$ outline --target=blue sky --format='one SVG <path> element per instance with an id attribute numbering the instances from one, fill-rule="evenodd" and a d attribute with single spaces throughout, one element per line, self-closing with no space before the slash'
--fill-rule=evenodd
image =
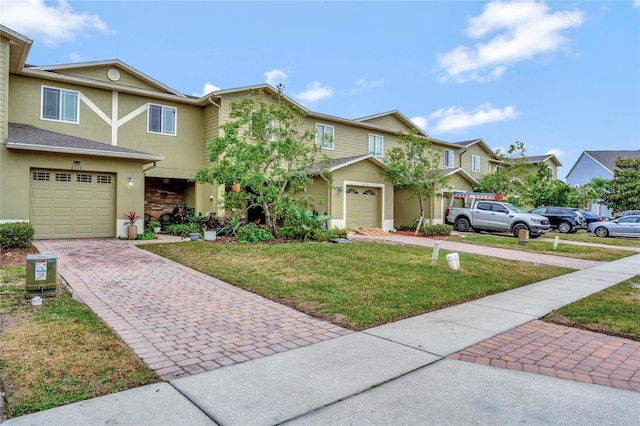
<path id="1" fill-rule="evenodd" d="M 564 178 L 583 150 L 640 150 L 640 0 L 618 1 L 406 1 L 282 1 L 71 1 L 1 0 L 0 23 L 34 40 L 27 63 L 38 66 L 112 59 L 118 59 L 174 89 L 190 95 L 269 82 L 285 84 L 285 94 L 314 111 L 347 118 L 357 118 L 397 109 L 435 138 L 452 142 L 480 138 L 493 148 L 505 149 L 518 140 L 525 144 L 528 156 L 555 153 L 563 164 L 558 176 Z"/>

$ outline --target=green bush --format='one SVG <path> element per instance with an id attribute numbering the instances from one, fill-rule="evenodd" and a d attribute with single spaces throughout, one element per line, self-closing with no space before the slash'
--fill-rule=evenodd
<path id="1" fill-rule="evenodd" d="M 424 236 L 447 236 L 451 234 L 453 227 L 449 225 L 439 224 L 441 225 L 426 225 L 422 227 Z"/>
<path id="2" fill-rule="evenodd" d="M 0 246 L 3 248 L 24 248 L 30 245 L 33 239 L 35 231 L 32 224 L 27 222 L 17 222 L 15 223 L 10 223 L 0 224 Z"/>
<path id="3" fill-rule="evenodd" d="M 157 236 L 153 230 L 154 229 L 146 229 L 144 233 L 140 234 L 137 235 L 136 239 L 139 240 L 152 240 L 157 238 Z"/>
<path id="4" fill-rule="evenodd" d="M 237 241 L 254 243 L 257 242 L 269 241 L 274 239 L 274 237 L 270 231 L 264 228 L 258 226 L 254 223 L 249 223 L 248 225 L 240 227 L 237 231 L 236 236 Z"/>
<path id="5" fill-rule="evenodd" d="M 187 238 L 192 233 L 199 233 L 199 226 L 196 224 L 191 223 L 187 224 L 174 224 L 166 226 L 166 232 L 170 234 L 179 236 L 183 238 Z"/>

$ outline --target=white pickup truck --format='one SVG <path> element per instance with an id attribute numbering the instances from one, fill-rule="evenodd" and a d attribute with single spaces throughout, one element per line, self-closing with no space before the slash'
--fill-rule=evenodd
<path id="1" fill-rule="evenodd" d="M 450 206 L 446 211 L 446 223 L 454 225 L 456 230 L 465 232 L 471 229 L 475 231 L 508 232 L 518 237 L 520 230 L 528 230 L 530 238 L 537 238 L 550 230 L 549 220 L 544 216 L 528 213 L 508 202 L 483 199 L 471 199 L 470 207 L 456 207 Z M 454 200 L 452 197 L 452 206 Z"/>

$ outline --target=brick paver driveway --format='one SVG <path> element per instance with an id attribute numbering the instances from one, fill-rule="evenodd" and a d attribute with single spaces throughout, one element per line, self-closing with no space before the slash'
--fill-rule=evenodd
<path id="1" fill-rule="evenodd" d="M 69 285 L 77 296 L 105 321 L 144 362 L 164 379 L 170 379 L 256 358 L 351 333 L 351 331 L 312 317 L 140 249 L 130 242 L 113 239 L 72 239 L 66 240 L 43 240 L 33 243 L 41 253 L 54 253 L 57 257 L 57 272 Z"/>

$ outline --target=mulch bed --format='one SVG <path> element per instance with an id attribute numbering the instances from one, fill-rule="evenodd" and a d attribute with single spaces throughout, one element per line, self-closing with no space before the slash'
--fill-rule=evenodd
<path id="1" fill-rule="evenodd" d="M 38 254 L 39 252 L 34 246 L 30 245 L 25 248 L 18 248 L 4 249 L 0 250 L 0 267 L 22 266 L 26 266 L 26 259 L 28 254 Z"/>

